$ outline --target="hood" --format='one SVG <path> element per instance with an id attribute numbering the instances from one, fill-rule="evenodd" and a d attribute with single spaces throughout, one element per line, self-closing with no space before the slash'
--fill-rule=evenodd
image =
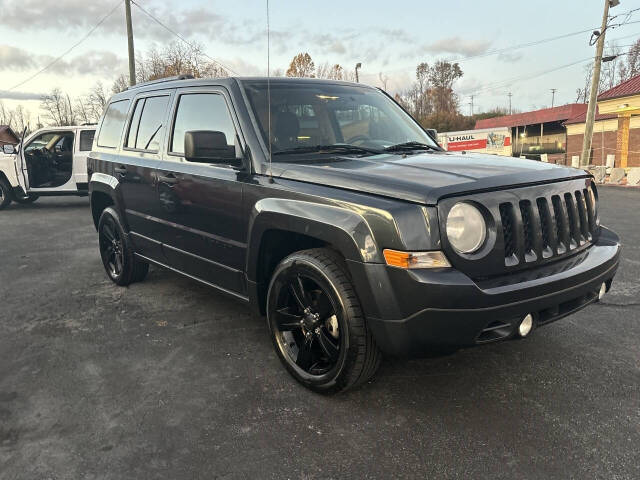
<path id="1" fill-rule="evenodd" d="M 588 173 L 583 170 L 531 160 L 483 154 L 465 154 L 446 152 L 425 152 L 405 156 L 398 154 L 384 154 L 367 157 L 338 157 L 294 163 L 273 162 L 273 174 L 278 177 L 358 191 L 425 204 L 435 205 L 440 198 L 483 190 L 502 189 L 536 183 L 545 183 L 580 177 L 587 177 Z"/>

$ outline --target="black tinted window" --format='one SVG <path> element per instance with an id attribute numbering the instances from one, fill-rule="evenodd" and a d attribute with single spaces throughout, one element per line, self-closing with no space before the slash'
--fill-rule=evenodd
<path id="1" fill-rule="evenodd" d="M 180 97 L 174 124 L 171 152 L 184 154 L 184 140 L 185 132 L 199 130 L 219 131 L 225 134 L 227 143 L 231 148 L 235 143 L 236 132 L 225 101 L 222 95 L 216 94 L 185 94 Z"/>
<path id="2" fill-rule="evenodd" d="M 154 151 L 159 150 L 165 111 L 169 100 L 169 96 L 162 96 L 158 97 L 149 97 L 138 101 L 133 116 L 127 139 L 127 147 L 132 148 Z"/>
<path id="3" fill-rule="evenodd" d="M 84 130 L 80 132 L 80 140 L 79 151 L 91 151 L 95 134 L 95 130 Z"/>
<path id="4" fill-rule="evenodd" d="M 118 145 L 122 131 L 126 118 L 129 103 L 128 99 L 110 104 L 107 110 L 103 120 L 97 144 L 103 147 L 115 147 Z"/>
<path id="5" fill-rule="evenodd" d="M 141 114 L 145 103 L 145 99 L 141 99 L 136 102 L 135 108 L 129 128 L 127 136 L 126 147 L 129 148 L 136 148 L 136 143 Z"/>

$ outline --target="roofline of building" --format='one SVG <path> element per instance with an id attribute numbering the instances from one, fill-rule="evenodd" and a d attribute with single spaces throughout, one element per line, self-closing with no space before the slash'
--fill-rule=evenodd
<path id="1" fill-rule="evenodd" d="M 608 92 L 616 89 L 636 79 L 640 76 L 640 74 L 632 77 L 599 94 L 597 97 L 597 101 L 602 100 L 613 100 L 619 98 L 621 98 L 638 95 L 640 92 L 627 94 L 618 95 L 610 97 L 604 98 L 600 98 Z"/>

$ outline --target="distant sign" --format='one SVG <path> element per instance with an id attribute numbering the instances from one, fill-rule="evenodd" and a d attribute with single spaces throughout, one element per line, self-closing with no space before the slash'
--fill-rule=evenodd
<path id="1" fill-rule="evenodd" d="M 439 141 L 444 148 L 448 151 L 470 151 L 503 155 L 511 155 L 511 132 L 509 128 L 499 128 L 497 129 L 473 130 L 457 132 L 443 132 L 438 135 Z"/>

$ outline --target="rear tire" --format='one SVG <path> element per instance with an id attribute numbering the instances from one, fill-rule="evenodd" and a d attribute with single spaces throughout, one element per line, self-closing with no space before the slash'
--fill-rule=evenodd
<path id="1" fill-rule="evenodd" d="M 11 202 L 13 198 L 13 193 L 10 186 L 4 179 L 0 179 L 0 210 L 1 210 L 8 206 Z"/>
<path id="2" fill-rule="evenodd" d="M 38 200 L 39 196 L 40 195 L 34 194 L 30 194 L 26 197 L 21 198 L 15 197 L 14 196 L 14 200 L 16 203 L 23 204 L 30 204 Z"/>
<path id="3" fill-rule="evenodd" d="M 344 260 L 334 251 L 327 249 L 312 249 L 294 253 L 285 258 L 276 268 L 272 276 L 267 296 L 267 318 L 276 352 L 286 368 L 297 381 L 313 391 L 328 394 L 347 390 L 368 381 L 375 373 L 380 363 L 381 353 L 368 327 L 353 286 L 348 276 Z"/>
<path id="4" fill-rule="evenodd" d="M 116 210 L 111 207 L 107 207 L 102 213 L 98 222 L 99 244 L 100 252 L 103 265 L 108 276 L 115 284 L 122 286 L 127 286 L 134 282 L 141 281 L 144 279 L 148 271 L 149 265 L 135 258 L 132 244 L 122 225 L 120 218 Z"/>

